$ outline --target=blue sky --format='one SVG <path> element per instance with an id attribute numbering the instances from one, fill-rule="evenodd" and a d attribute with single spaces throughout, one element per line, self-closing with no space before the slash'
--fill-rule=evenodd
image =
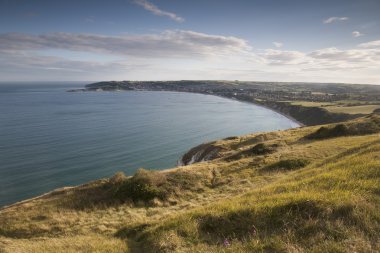
<path id="1" fill-rule="evenodd" d="M 313 1 L 285 0 L 248 0 L 244 1 L 210 0 L 116 0 L 104 1 L 88 0 L 66 1 L 44 0 L 0 0 L 0 81 L 97 80 L 164 80 L 187 79 L 219 79 L 272 81 L 343 82 L 380 84 L 380 0 Z"/>

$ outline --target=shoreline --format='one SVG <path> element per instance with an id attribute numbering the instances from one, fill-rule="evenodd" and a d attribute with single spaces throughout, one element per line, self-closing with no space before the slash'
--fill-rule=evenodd
<path id="1" fill-rule="evenodd" d="M 237 101 L 241 103 L 245 103 L 253 105 L 267 109 L 280 115 L 299 125 L 300 126 L 294 127 L 290 127 L 286 129 L 296 128 L 305 126 L 304 124 L 298 121 L 290 116 L 285 114 L 263 105 L 256 103 L 248 101 L 241 100 L 234 97 L 230 97 L 213 94 L 207 93 L 195 92 L 181 91 L 165 90 L 161 90 L 167 92 L 174 92 L 189 93 L 207 95 L 219 97 L 225 99 L 233 100 Z M 52 190 L 37 196 L 19 201 L 4 206 L 0 206 L 0 211 L 17 205 L 22 204 L 36 200 L 44 197 L 52 193 L 59 192 L 63 190 L 68 190 L 74 188 L 79 187 L 84 184 L 82 184 L 75 186 L 65 186 L 60 188 L 52 189 Z M 173 167 L 167 168 L 159 171 L 164 171 L 176 169 L 179 167 L 173 164 Z M 131 90 L 134 91 L 158 91 L 156 90 L 143 89 L 145 90 Z M 115 90 L 116 91 L 100 91 L 103 92 L 120 92 L 120 90 Z M 198 145 L 190 148 L 186 153 L 190 150 Z M 90 90 L 81 90 L 84 91 L 92 91 Z M 102 180 L 103 179 L 98 179 L 94 181 Z M 129 91 L 127 90 L 121 90 L 122 91 Z M 88 184 L 89 182 L 83 183 Z M 99 90 L 95 92 L 100 92 Z M 178 158 L 179 160 L 182 156 Z M 253 133 L 255 132 L 251 132 L 251 134 Z"/>
<path id="2" fill-rule="evenodd" d="M 117 91 L 157 91 L 180 92 L 196 93 L 200 94 L 218 96 L 224 98 L 233 99 L 242 102 L 247 102 L 268 109 L 285 117 L 300 127 L 307 126 L 322 125 L 332 123 L 342 122 L 364 116 L 362 113 L 350 114 L 343 112 L 326 110 L 326 108 L 319 106 L 304 106 L 301 104 L 292 104 L 291 101 L 338 101 L 345 100 L 353 94 L 356 90 L 352 87 L 348 85 L 343 85 L 335 87 L 321 86 L 323 87 L 311 86 L 312 87 L 286 85 L 286 83 L 273 83 L 265 84 L 258 82 L 241 82 L 205 81 L 180 80 L 176 81 L 104 81 L 88 84 L 79 89 L 68 90 L 68 92 L 91 91 L 95 91 L 99 92 L 104 91 L 112 92 Z M 368 95 L 354 98 L 358 100 L 371 101 L 377 98 L 377 91 L 372 89 L 368 89 Z M 336 92 L 338 87 L 343 92 Z M 302 88 L 302 92 L 297 91 L 298 88 Z M 282 84 L 284 87 L 277 85 Z"/>
<path id="3" fill-rule="evenodd" d="M 215 96 L 230 99 L 238 101 L 243 103 L 247 103 L 255 105 L 269 110 L 281 115 L 299 125 L 299 127 L 303 127 L 307 126 L 307 125 L 297 120 L 293 117 L 289 115 L 279 111 L 267 106 L 258 103 L 242 100 L 237 99 L 239 98 L 232 98 L 223 96 L 213 95 Z M 203 93 L 200 93 L 198 94 L 212 95 L 214 94 Z M 295 127 L 290 127 L 293 128 Z"/>
<path id="4" fill-rule="evenodd" d="M 303 127 L 307 126 L 307 125 L 297 120 L 293 117 L 289 115 L 282 112 L 276 110 L 267 106 L 252 102 L 248 102 L 254 104 L 258 106 L 262 107 L 277 113 L 296 123 L 300 126 L 298 127 Z"/>
<path id="5" fill-rule="evenodd" d="M 76 89 L 66 91 L 68 92 L 118 92 L 139 91 L 147 91 L 160 92 L 158 91 L 174 92 L 189 93 L 207 95 L 214 96 L 226 99 L 234 100 L 238 101 L 242 103 L 246 103 L 255 105 L 269 110 L 279 114 L 299 125 L 298 127 L 303 127 L 308 126 L 307 124 L 303 123 L 300 121 L 289 115 L 275 109 L 268 106 L 250 101 L 242 100 L 238 98 L 234 97 L 230 97 L 206 92 L 195 92 L 189 91 L 167 90 L 160 90 L 148 89 L 122 90 L 118 89 L 112 90 L 92 90 L 85 88 L 80 88 Z M 290 127 L 293 128 L 295 127 Z"/>

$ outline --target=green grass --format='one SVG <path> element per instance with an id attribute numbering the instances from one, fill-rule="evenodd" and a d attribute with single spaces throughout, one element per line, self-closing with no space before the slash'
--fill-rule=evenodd
<path id="1" fill-rule="evenodd" d="M 341 100 L 343 101 L 325 102 L 315 102 L 301 101 L 297 101 L 291 102 L 291 104 L 296 105 L 300 105 L 306 107 L 320 107 L 325 109 L 332 113 L 358 114 L 370 114 L 375 111 L 375 110 L 380 108 L 380 105 L 378 101 L 367 101 L 345 100 Z"/>
<path id="2" fill-rule="evenodd" d="M 336 106 L 326 107 L 327 110 L 333 113 L 337 113 L 356 114 L 369 114 L 373 112 L 375 110 L 379 108 L 380 108 L 380 105 L 360 105 L 358 106 Z"/>
<path id="3" fill-rule="evenodd" d="M 364 252 L 380 252 L 380 139 L 379 135 L 380 115 L 373 115 L 353 121 L 337 124 L 293 129 L 268 133 L 260 133 L 220 140 L 212 144 L 219 149 L 215 160 L 162 171 L 139 170 L 132 178 L 119 173 L 109 179 L 98 180 L 78 187 L 57 190 L 41 197 L 0 210 L 0 252 L 180 252 Z M 318 132 L 320 138 L 305 138 Z"/>
<path id="4" fill-rule="evenodd" d="M 280 181 L 270 184 L 266 187 L 229 200 L 219 202 L 152 226 L 143 231 L 138 239 L 148 245 L 147 252 L 164 252 L 181 251 L 183 246 L 187 248 L 185 252 L 365 252 L 374 252 L 379 249 L 380 231 L 379 195 L 380 185 L 380 144 L 378 142 L 352 154 L 341 157 L 334 163 L 329 163 L 323 166 L 313 166 L 301 171 L 288 175 Z M 223 241 L 229 240 L 231 246 L 225 248 Z"/>

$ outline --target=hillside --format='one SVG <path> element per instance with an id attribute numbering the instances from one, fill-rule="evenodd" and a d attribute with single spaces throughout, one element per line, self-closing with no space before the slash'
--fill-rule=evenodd
<path id="1" fill-rule="evenodd" d="M 163 171 L 140 170 L 132 177 L 127 177 L 120 173 L 108 179 L 103 179 L 76 187 L 59 189 L 37 198 L 25 201 L 0 210 L 0 252 L 183 252 L 380 252 L 380 246 L 380 137 L 380 115 L 374 114 L 343 123 L 308 127 L 228 138 L 211 143 L 206 150 L 213 153 L 205 161 Z"/>

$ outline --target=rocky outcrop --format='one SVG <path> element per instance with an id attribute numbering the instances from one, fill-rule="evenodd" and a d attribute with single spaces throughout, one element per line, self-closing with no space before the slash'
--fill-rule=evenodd
<path id="1" fill-rule="evenodd" d="M 200 162 L 213 160 L 218 158 L 220 157 L 220 153 L 223 149 L 224 148 L 215 145 L 215 142 L 209 142 L 211 143 L 207 143 L 199 145 L 191 149 L 187 152 L 178 160 L 177 165 L 178 166 L 183 166 L 192 164 Z"/>

